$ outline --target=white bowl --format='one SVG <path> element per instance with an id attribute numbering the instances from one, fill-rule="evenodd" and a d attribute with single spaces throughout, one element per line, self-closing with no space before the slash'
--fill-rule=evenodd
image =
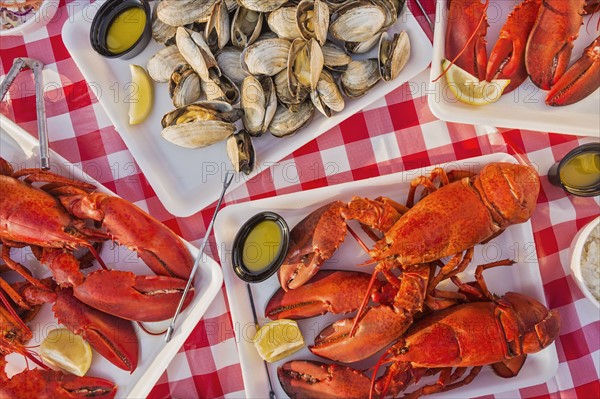
<path id="1" fill-rule="evenodd" d="M 600 217 L 598 217 L 584 226 L 576 235 L 573 240 L 570 248 L 571 252 L 571 259 L 570 266 L 572 275 L 583 293 L 596 307 L 600 308 L 600 303 L 589 290 L 583 277 L 581 271 L 581 258 L 584 245 L 593 229 L 600 224 Z"/>
<path id="2" fill-rule="evenodd" d="M 0 36 L 18 36 L 32 33 L 46 25 L 54 16 L 59 7 L 59 0 L 44 0 L 44 1 L 33 17 L 28 20 L 24 23 L 14 28 L 5 30 L 0 30 Z"/>

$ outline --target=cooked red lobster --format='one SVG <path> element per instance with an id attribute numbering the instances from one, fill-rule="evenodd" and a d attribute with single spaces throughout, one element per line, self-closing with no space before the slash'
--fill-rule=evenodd
<path id="1" fill-rule="evenodd" d="M 472 247 L 497 235 L 510 225 L 528 220 L 534 210 L 539 190 L 539 178 L 535 170 L 527 166 L 505 163 L 493 163 L 485 166 L 478 176 L 465 176 L 455 171 L 448 176 L 439 168 L 434 170 L 431 178 L 419 177 L 412 182 L 406 207 L 387 199 L 370 200 L 356 197 L 347 205 L 337 201 L 317 209 L 293 228 L 287 257 L 279 271 L 279 278 L 283 292 L 276 293 L 267 306 L 267 316 L 274 318 L 293 315 L 315 316 L 323 310 L 312 305 L 318 296 L 335 312 L 343 302 L 348 305 L 341 313 L 357 309 L 357 315 L 351 319 L 339 320 L 321 332 L 310 350 L 317 355 L 340 362 L 351 362 L 367 358 L 393 341 L 411 325 L 414 314 L 422 310 L 426 301 L 433 303 L 438 295 L 435 288 L 440 281 L 452 277 L 466 268 L 473 254 Z M 331 277 L 321 278 L 313 284 L 310 278 L 316 274 L 321 264 L 332 256 L 346 235 L 346 219 L 357 219 L 363 224 L 384 232 L 383 236 L 368 253 L 378 263 L 375 270 L 382 273 L 389 282 L 384 294 L 378 293 L 377 272 L 372 275 L 368 287 L 364 289 L 364 277 L 357 274 L 347 275 L 347 284 L 362 292 L 363 299 L 357 306 L 355 290 L 347 289 L 337 292 L 339 283 Z M 430 273 L 431 264 L 446 256 L 453 257 L 435 276 Z M 428 194 L 413 207 L 416 188 L 423 184 Z M 368 299 L 373 295 L 380 306 L 367 306 Z M 438 190 L 433 182 L 439 177 L 443 184 Z M 399 270 L 399 277 L 391 270 Z M 309 286 L 303 289 L 305 281 Z"/>
<path id="2" fill-rule="evenodd" d="M 558 335 L 561 323 L 558 312 L 547 308 L 536 300 L 523 294 L 509 292 L 498 299 L 488 291 L 482 273 L 485 268 L 513 263 L 499 262 L 478 267 L 475 274 L 478 283 L 464 284 L 454 276 L 454 281 L 465 295 L 476 302 L 456 305 L 433 313 L 414 323 L 403 336 L 397 337 L 398 341 L 385 352 L 375 367 L 371 379 L 359 371 L 346 366 L 308 361 L 288 361 L 277 370 L 282 387 L 291 398 L 356 397 L 365 397 L 376 394 L 382 397 L 398 395 L 423 376 L 440 373 L 437 383 L 428 384 L 409 394 L 411 398 L 457 388 L 471 382 L 485 365 L 495 365 L 494 369 L 504 377 L 511 377 L 518 373 L 528 354 L 535 353 L 549 346 Z M 378 369 L 385 364 L 389 365 L 383 375 L 378 376 Z M 463 378 L 469 367 L 471 371 Z"/>

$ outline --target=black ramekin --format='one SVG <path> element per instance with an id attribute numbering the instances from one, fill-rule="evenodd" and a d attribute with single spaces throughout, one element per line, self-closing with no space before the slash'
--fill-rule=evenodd
<path id="1" fill-rule="evenodd" d="M 90 32 L 90 41 L 93 48 L 98 54 L 108 58 L 120 58 L 126 60 L 134 57 L 143 51 L 148 44 L 152 36 L 152 27 L 150 6 L 148 0 L 107 0 L 100 8 L 96 14 L 92 22 Z M 123 52 L 116 54 L 109 51 L 107 45 L 107 35 L 109 27 L 117 16 L 124 11 L 133 7 L 143 9 L 146 17 L 146 23 L 142 34 L 132 47 Z"/>
<path id="2" fill-rule="evenodd" d="M 233 243 L 232 264 L 234 271 L 239 278 L 247 282 L 254 283 L 261 282 L 267 279 L 275 273 L 282 264 L 287 254 L 289 242 L 289 229 L 287 224 L 281 216 L 273 212 L 266 211 L 257 214 L 244 223 L 237 233 Z M 270 220 L 277 223 L 281 232 L 281 245 L 279 254 L 265 270 L 259 273 L 252 272 L 246 268 L 243 262 L 243 246 L 245 240 L 252 229 L 261 222 L 266 220 Z"/>

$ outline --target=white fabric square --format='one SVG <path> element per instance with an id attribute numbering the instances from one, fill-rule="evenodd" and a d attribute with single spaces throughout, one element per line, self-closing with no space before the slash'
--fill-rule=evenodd
<path id="1" fill-rule="evenodd" d="M 346 151 L 342 148 L 338 147 L 326 149 L 320 151 L 322 160 L 323 162 L 325 177 L 328 177 L 333 175 L 351 170 L 349 162 Z M 317 177 L 322 177 L 320 176 L 314 176 Z"/>
<path id="2" fill-rule="evenodd" d="M 373 149 L 375 158 L 378 162 L 382 162 L 393 159 L 398 158 L 401 156 L 398 144 L 396 137 L 394 133 L 389 133 L 370 138 Z"/>
<path id="3" fill-rule="evenodd" d="M 49 117 L 47 118 L 47 122 L 48 134 L 49 138 L 53 141 L 57 140 L 70 139 L 76 136 L 73 128 L 73 124 L 69 113 Z"/>
<path id="4" fill-rule="evenodd" d="M 234 339 L 229 339 L 211 346 L 210 348 L 213 354 L 216 369 L 218 370 L 223 368 L 229 366 L 239 363 L 239 358 L 236 344 Z"/>
<path id="5" fill-rule="evenodd" d="M 423 124 L 420 126 L 423 133 L 423 138 L 425 142 L 426 148 L 430 149 L 451 144 L 452 142 L 446 123 L 441 121 L 435 121 Z"/>
<path id="6" fill-rule="evenodd" d="M 551 221 L 552 226 L 558 231 L 554 232 L 559 235 L 559 228 L 557 229 L 558 225 L 565 222 L 571 222 L 573 219 L 573 215 L 576 215 L 576 212 L 574 208 L 572 203 L 568 197 L 565 197 L 549 202 L 549 214 Z"/>

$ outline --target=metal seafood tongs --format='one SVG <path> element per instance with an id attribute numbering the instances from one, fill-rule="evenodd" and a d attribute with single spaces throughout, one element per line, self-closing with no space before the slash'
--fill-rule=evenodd
<path id="1" fill-rule="evenodd" d="M 50 169 L 49 158 L 49 150 L 45 106 L 43 92 L 43 79 L 42 70 L 44 66 L 42 62 L 29 58 L 17 58 L 13 60 L 13 64 L 5 78 L 0 85 L 0 101 L 2 101 L 18 74 L 25 68 L 29 68 L 33 71 L 36 96 L 36 104 L 37 122 L 40 147 L 39 146 L 41 169 L 46 170 Z"/>

